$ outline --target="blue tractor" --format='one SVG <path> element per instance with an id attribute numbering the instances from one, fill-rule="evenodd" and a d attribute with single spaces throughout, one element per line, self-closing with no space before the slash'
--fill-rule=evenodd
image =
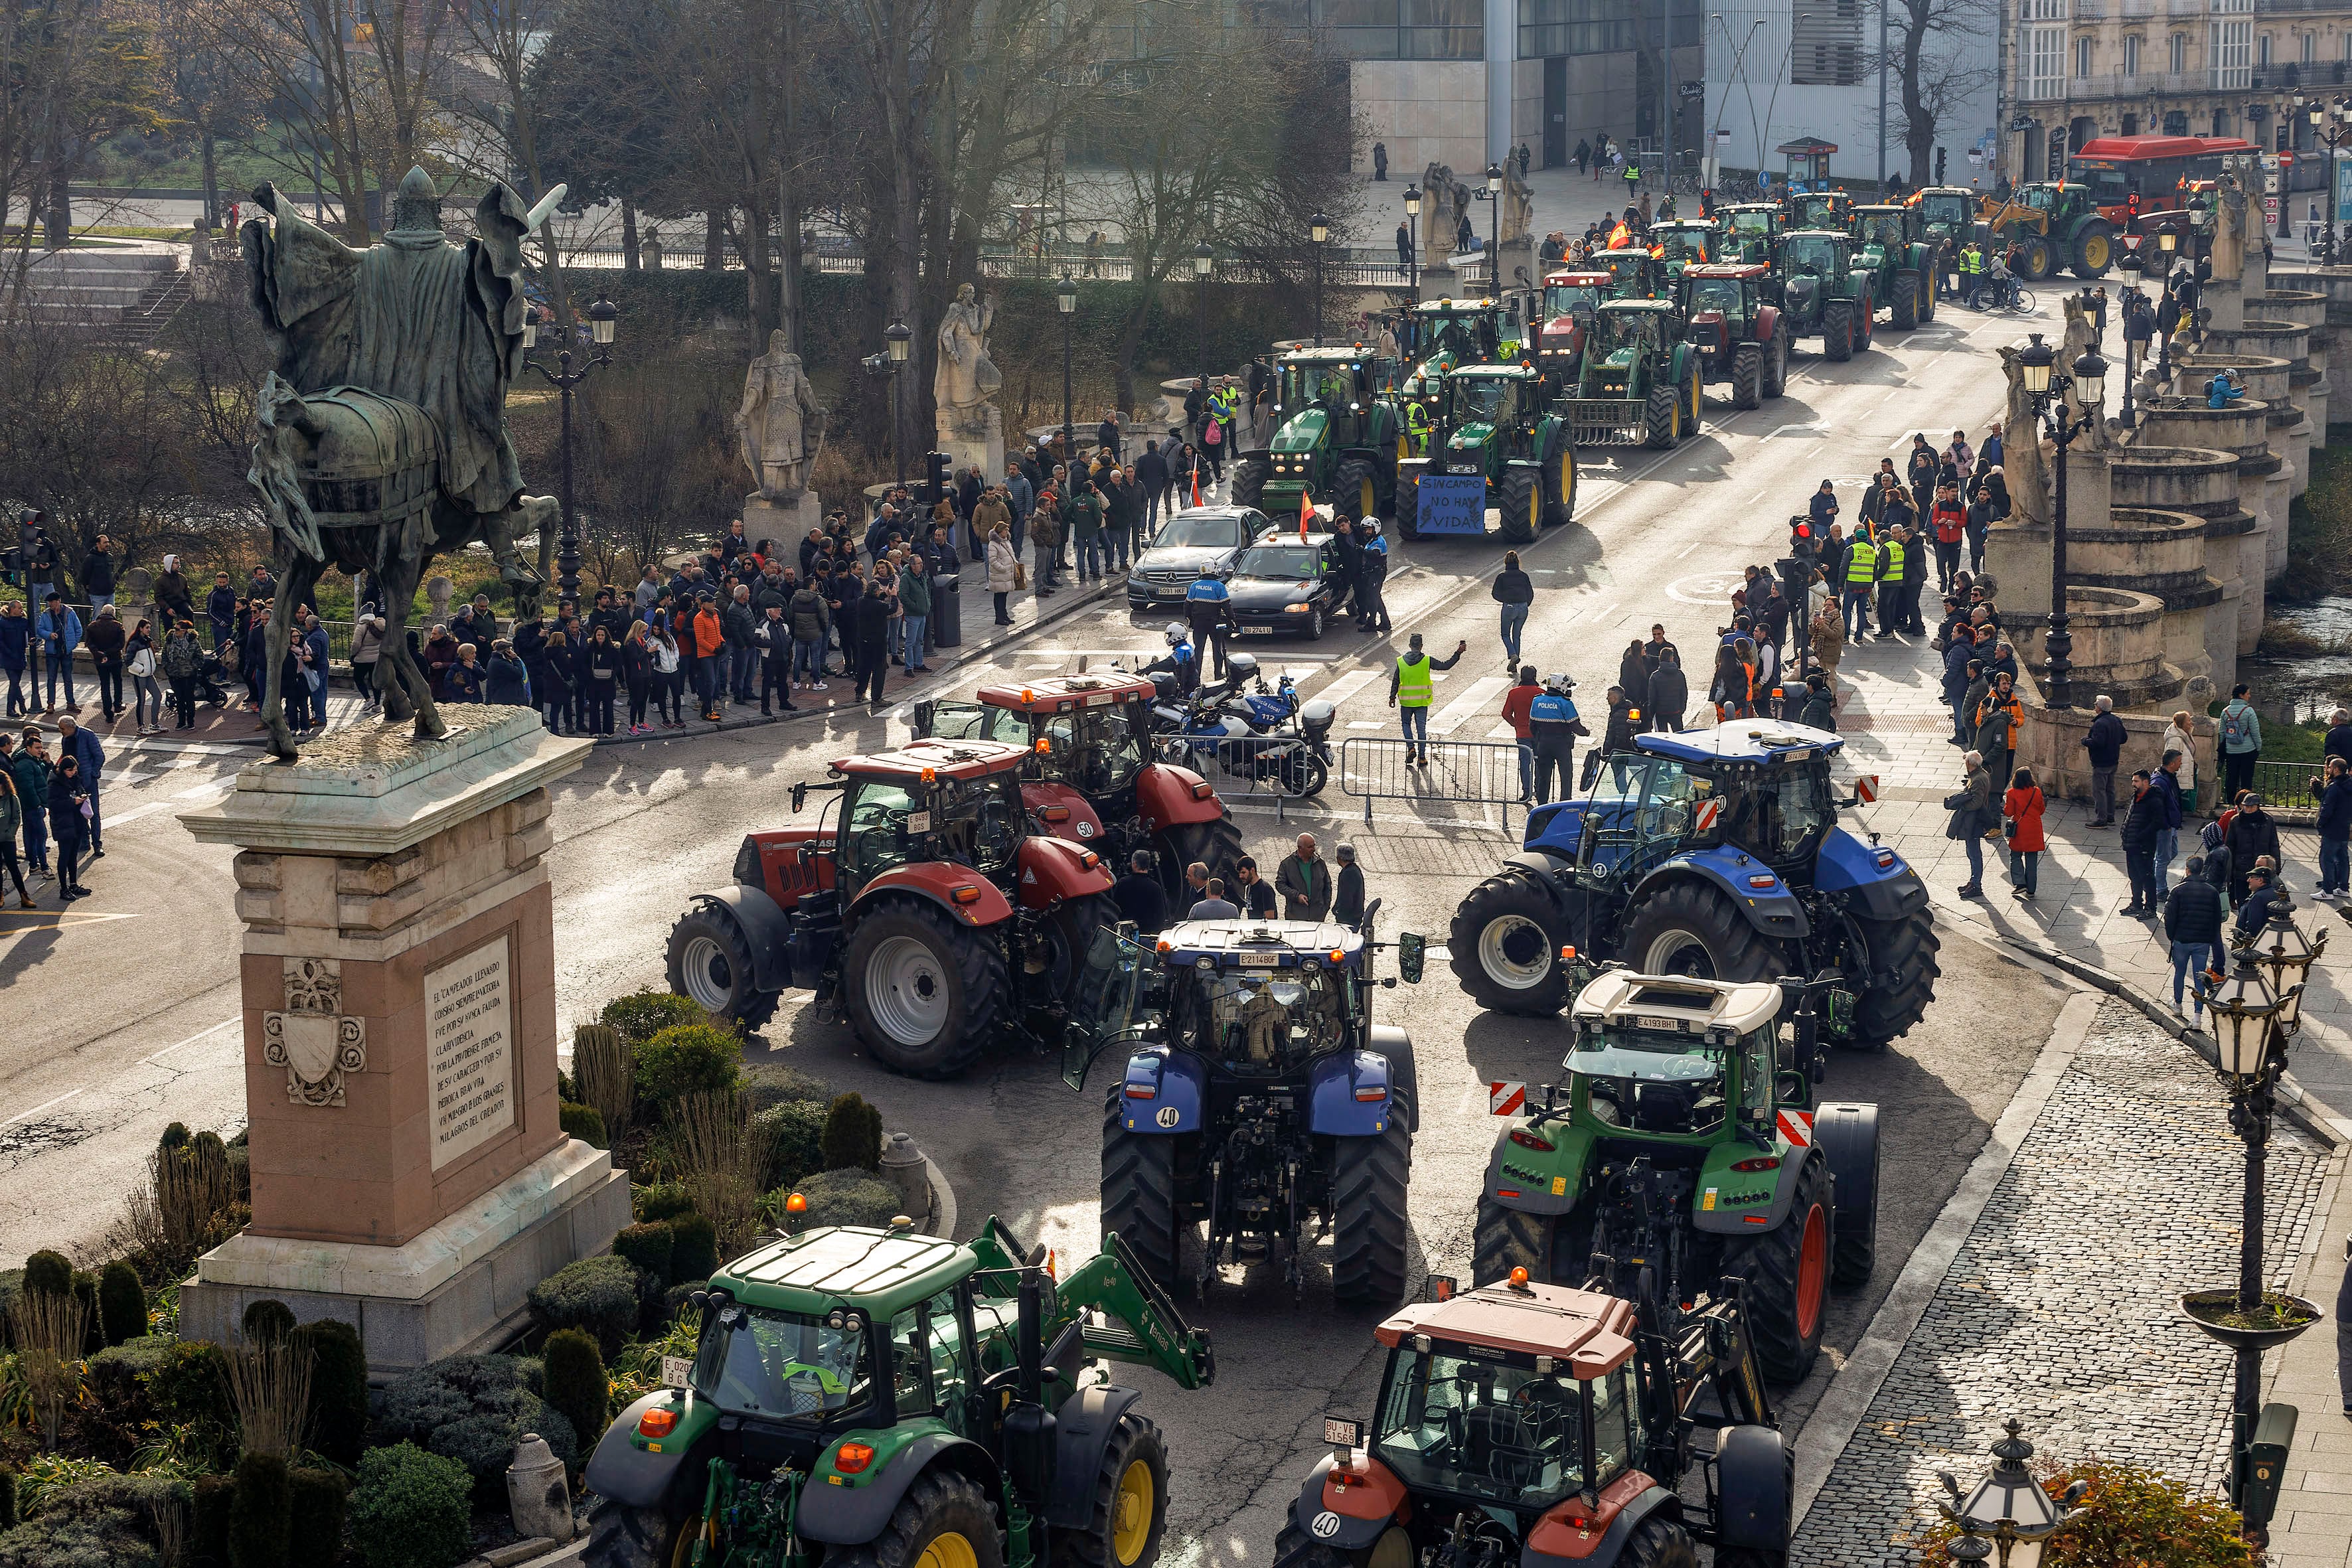
<path id="1" fill-rule="evenodd" d="M 1397 982 L 1372 974 L 1373 943 L 1347 927 L 1325 921 L 1185 921 L 1141 939 L 1127 926 L 1097 933 L 1063 1076 L 1079 1089 L 1094 1060 L 1107 1053 L 1125 1065 L 1106 1091 L 1100 1181 L 1102 1229 L 1118 1234 L 1149 1274 L 1172 1286 L 1184 1265 L 1184 1238 L 1207 1224 L 1191 1276 L 1200 1295 L 1225 1264 L 1277 1264 L 1296 1296 L 1305 1290 L 1307 1248 L 1326 1234 L 1332 1237 L 1331 1284 L 1339 1303 L 1388 1308 L 1402 1297 L 1407 1273 L 1407 1194 L 1417 1102 L 1412 1046 L 1402 1028 L 1371 1022 L 1372 991 Z M 1398 942 L 1402 979 L 1419 982 L 1424 941 L 1408 935 Z"/>
<path id="2" fill-rule="evenodd" d="M 1748 719 L 1702 731 L 1638 735 L 1633 751 L 1606 757 L 1588 797 L 1540 805 L 1528 817 L 1523 848 L 1464 899 L 1450 927 L 1450 963 L 1465 988 L 1482 1007 L 1522 1015 L 1557 1014 L 1596 965 L 1614 959 L 1638 973 L 1742 982 L 1794 977 L 1817 985 L 1824 1002 L 1824 1037 L 1831 1043 L 1881 1049 L 1921 1019 L 1933 996 L 1938 946 L 1924 883 L 1893 849 L 1839 827 L 1836 796 L 1828 760 L 1843 743 L 1836 733 L 1775 721 Z"/>

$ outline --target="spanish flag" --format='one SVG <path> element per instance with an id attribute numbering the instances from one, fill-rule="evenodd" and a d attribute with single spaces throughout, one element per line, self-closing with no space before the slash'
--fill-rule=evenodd
<path id="1" fill-rule="evenodd" d="M 1192 505 L 1197 508 L 1203 504 L 1199 479 L 1199 471 L 1197 466 L 1193 470 L 1192 483 Z"/>
<path id="2" fill-rule="evenodd" d="M 1613 227 L 1608 239 L 1608 247 L 1613 249 L 1627 247 L 1631 243 L 1631 235 L 1628 226 L 1621 220 Z"/>
<path id="3" fill-rule="evenodd" d="M 1308 491 L 1301 490 L 1301 506 L 1298 521 L 1299 535 L 1302 541 L 1307 539 L 1310 531 L 1310 525 L 1315 516 L 1314 508 Z"/>

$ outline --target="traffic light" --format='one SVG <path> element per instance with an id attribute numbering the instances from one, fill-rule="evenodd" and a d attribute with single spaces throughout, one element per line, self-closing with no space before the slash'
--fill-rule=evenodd
<path id="1" fill-rule="evenodd" d="M 1816 546 L 1811 521 L 1808 516 L 1792 516 L 1790 521 L 1790 534 L 1789 555 L 1801 560 L 1811 557 Z"/>
<path id="2" fill-rule="evenodd" d="M 1936 150 L 1935 162 L 1935 183 L 1939 185 L 1944 184 L 1946 178 L 1946 168 L 1947 150 L 1939 145 Z"/>
<path id="3" fill-rule="evenodd" d="M 950 492 L 950 471 L 951 459 L 949 454 L 934 450 L 926 455 L 926 480 L 927 502 L 933 507 Z"/>

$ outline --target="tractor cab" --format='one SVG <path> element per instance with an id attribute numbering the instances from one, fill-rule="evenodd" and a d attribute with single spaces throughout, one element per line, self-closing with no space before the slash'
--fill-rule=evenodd
<path id="1" fill-rule="evenodd" d="M 1784 201 L 1783 207 L 1789 228 L 1849 229 L 1854 210 L 1851 195 L 1843 191 L 1791 192 Z"/>
<path id="2" fill-rule="evenodd" d="M 1706 263 L 1714 258 L 1718 244 L 1718 232 L 1715 224 L 1704 219 L 1675 219 L 1654 225 L 1651 231 L 1654 248 L 1669 275 L 1687 265 Z"/>
<path id="3" fill-rule="evenodd" d="M 1618 300 L 1645 300 L 1658 297 L 1663 280 L 1663 270 L 1656 257 L 1644 248 L 1622 248 L 1593 252 L 1584 264 L 1588 270 L 1605 271 L 1611 276 L 1608 298 Z"/>
<path id="4" fill-rule="evenodd" d="M 1620 969 L 1601 973 L 1579 994 L 1570 1009 L 1571 1044 L 1565 1064 L 1570 1072 L 1570 1111 L 1588 1114 L 1595 1131 L 1712 1139 L 1729 1123 L 1768 1138 L 1772 1134 L 1782 987 L 1770 982 L 1725 983 L 1676 976 L 1637 974 Z"/>
<path id="5" fill-rule="evenodd" d="M 1705 731 L 1637 736 L 1637 751 L 1607 757 L 1584 804 L 1578 857 L 1579 879 L 1592 887 L 1629 887 L 1670 859 L 1687 852 L 1726 851 L 1754 863 L 1738 877 L 1753 879 L 1748 891 L 1783 894 L 1783 881 L 1804 885 L 1838 815 L 1828 759 L 1843 742 L 1835 733 L 1776 722 L 1768 727 L 1752 722 L 1732 722 Z"/>
<path id="6" fill-rule="evenodd" d="M 1937 238 L 1953 247 L 1958 246 L 1973 237 L 1979 214 L 1979 200 L 1976 191 L 1958 187 L 1930 187 L 1916 192 L 1908 204 L 1916 222 L 1922 226 L 1927 237 Z"/>
<path id="7" fill-rule="evenodd" d="M 1484 298 L 1467 300 L 1443 299 L 1416 305 L 1408 315 L 1412 342 L 1409 353 L 1415 363 L 1403 386 L 1407 395 L 1428 394 L 1436 376 L 1457 366 L 1514 361 L 1528 338 L 1518 301 Z"/>
<path id="8" fill-rule="evenodd" d="M 1761 284 L 1770 269 L 1760 264 L 1717 264 L 1695 265 L 1685 269 L 1678 280 L 1676 303 L 1694 340 L 1715 347 L 1724 342 L 1736 342 L 1751 335 L 1746 329 L 1762 309 Z"/>
<path id="9" fill-rule="evenodd" d="M 1875 248 L 1889 256 L 1901 256 L 1910 242 L 1906 209 L 1898 205 L 1872 205 L 1854 209 L 1853 234 L 1864 248 Z"/>
<path id="10" fill-rule="evenodd" d="M 1358 347 L 1301 349 L 1284 354 L 1276 363 L 1275 415 L 1280 426 L 1273 439 L 1272 450 L 1277 454 L 1360 445 L 1367 441 L 1372 405 L 1382 381 L 1385 363 Z"/>
<path id="11" fill-rule="evenodd" d="M 1541 382 L 1535 371 L 1517 365 L 1468 366 L 1444 378 L 1432 454 L 1433 472 L 1442 452 L 1444 473 L 1483 473 L 1491 481 L 1499 480 L 1501 460 L 1537 457 L 1538 426 L 1548 404 Z"/>
<path id="12" fill-rule="evenodd" d="M 1718 258 L 1752 262 L 1769 262 L 1780 234 L 1792 226 L 1784 222 L 1781 208 L 1775 203 L 1738 203 L 1717 206 L 1717 218 L 1726 244 Z"/>
<path id="13" fill-rule="evenodd" d="M 1597 311 L 1584 362 L 1584 395 L 1597 395 L 1592 384 L 1597 375 L 1622 384 L 1631 367 L 1664 353 L 1670 341 L 1675 311 L 1666 300 L 1611 300 Z"/>
<path id="14" fill-rule="evenodd" d="M 845 903 L 866 883 L 903 866 L 951 861 L 999 880 L 1008 878 L 1026 828 L 1027 815 L 1018 783 L 1026 748 L 994 742 L 922 740 L 883 752 L 845 758 L 832 764 L 833 784 L 794 785 L 793 804 L 797 814 L 810 788 L 839 790 L 840 799 L 824 809 L 835 828 L 836 884 Z"/>
<path id="15" fill-rule="evenodd" d="M 1614 275 L 1605 268 L 1580 266 L 1546 275 L 1540 305 L 1541 325 L 1538 358 L 1548 377 L 1572 369 L 1595 310 L 1602 301 L 1611 297 L 1615 282 Z"/>
<path id="16" fill-rule="evenodd" d="M 1841 279 L 1852 266 L 1852 240 L 1845 233 L 1822 230 L 1792 231 L 1782 237 L 1780 248 L 1781 269 L 1787 278 L 1809 276 L 1829 279 Z"/>

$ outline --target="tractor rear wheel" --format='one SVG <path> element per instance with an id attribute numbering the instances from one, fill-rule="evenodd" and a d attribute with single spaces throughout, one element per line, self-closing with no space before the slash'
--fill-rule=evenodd
<path id="1" fill-rule="evenodd" d="M 2055 269 L 2054 249 L 2046 237 L 2039 234 L 2024 233 L 2017 237 L 2021 251 L 2017 275 L 2029 281 L 2042 281 L 2049 278 Z"/>
<path id="2" fill-rule="evenodd" d="M 1168 1491 L 1166 1446 L 1160 1431 L 1154 1424 L 1131 1409 L 1119 1416 L 1098 1468 L 1089 1521 L 1084 1529 L 1056 1529 L 1052 1535 L 1055 1560 L 1073 1559 L 1092 1568 L 1147 1568 L 1156 1560 L 1165 1531 Z"/>
<path id="3" fill-rule="evenodd" d="M 1845 362 L 1853 356 L 1855 345 L 1855 332 L 1851 302 L 1844 300 L 1832 300 L 1824 305 L 1822 311 L 1822 329 L 1825 356 L 1832 362 Z"/>
<path id="4" fill-rule="evenodd" d="M 1386 1129 L 1378 1134 L 1336 1139 L 1332 1184 L 1333 1286 L 1335 1299 L 1343 1305 L 1392 1306 L 1405 1289 L 1408 1232 L 1407 1204 L 1411 1161 L 1411 1138 L 1406 1121 L 1392 1103 Z"/>
<path id="5" fill-rule="evenodd" d="M 1735 983 L 1772 979 L 1783 973 L 1785 964 L 1780 945 L 1755 929 L 1727 895 L 1711 884 L 1686 876 L 1638 902 L 1628 913 L 1617 954 L 1639 974 L 1682 975 Z"/>
<path id="6" fill-rule="evenodd" d="M 1179 1134 L 1129 1132 L 1123 1124 L 1129 1106 L 1122 1082 L 1114 1082 L 1108 1090 L 1103 1125 L 1099 1194 L 1101 1229 L 1116 1233 L 1128 1244 L 1148 1273 L 1163 1285 L 1173 1286 L 1180 1268 L 1182 1235 L 1190 1227 L 1180 1219 L 1176 1172 Z"/>
<path id="7" fill-rule="evenodd" d="M 1672 448 L 1680 438 L 1682 414 L 1682 388 L 1670 383 L 1654 380 L 1647 395 L 1643 412 L 1644 445 L 1654 449 Z"/>
<path id="8" fill-rule="evenodd" d="M 1874 1108 L 1839 1102 L 1823 1102 L 1814 1109 L 1813 1137 L 1832 1174 L 1834 1243 L 1831 1283 L 1836 1289 L 1855 1289 L 1866 1285 L 1874 1268 L 1877 1202 L 1882 1164 Z"/>
<path id="9" fill-rule="evenodd" d="M 1265 485 L 1271 475 L 1271 465 L 1267 459 L 1254 456 L 1243 458 L 1235 464 L 1229 489 L 1230 503 L 1235 506 L 1259 508 Z"/>
<path id="10" fill-rule="evenodd" d="M 941 1466 L 919 1475 L 908 1488 L 879 1534 L 870 1542 L 848 1547 L 828 1547 L 824 1553 L 828 1568 L 1003 1568 L 1003 1553 L 994 1510 L 986 1494 L 976 1482 Z"/>
<path id="11" fill-rule="evenodd" d="M 1552 1277 L 1552 1249 L 1558 1216 L 1534 1215 L 1506 1207 L 1489 1196 L 1482 1195 L 1477 1208 L 1474 1239 L 1473 1287 L 1506 1280 L 1515 1268 L 1526 1268 L 1531 1279 L 1539 1283 L 1557 1283 Z"/>
<path id="12" fill-rule="evenodd" d="M 1567 526 L 1573 521 L 1579 476 L 1576 452 L 1563 425 L 1557 433 L 1558 447 L 1546 457 L 1540 468 L 1543 506 L 1542 527 L 1549 529 Z"/>
<path id="13" fill-rule="evenodd" d="M 1748 342 L 1738 345 L 1734 351 L 1731 368 L 1732 405 L 1737 411 L 1758 408 L 1764 395 L 1766 356 L 1762 343 Z"/>
<path id="14" fill-rule="evenodd" d="M 1557 957 L 1568 937 L 1554 900 L 1526 873 L 1512 869 L 1484 880 L 1465 898 L 1453 919 L 1448 938 L 1449 963 L 1465 990 L 1481 1008 L 1522 1016 L 1552 1016 L 1569 1002 L 1569 974 Z"/>
<path id="15" fill-rule="evenodd" d="M 1035 978 L 1043 984 L 1047 997 L 1056 1003 L 1068 1003 L 1080 978 L 1097 928 L 1117 926 L 1122 918 L 1116 900 L 1107 892 L 1066 901 L 1051 917 L 1050 946 L 1044 955 L 1046 967 Z"/>
<path id="16" fill-rule="evenodd" d="M 1338 466 L 1332 483 L 1334 518 L 1345 518 L 1354 521 L 1381 515 L 1380 472 L 1370 459 L 1360 457 L 1350 457 Z"/>
<path id="17" fill-rule="evenodd" d="M 1615 1561 L 1619 1568 L 1698 1568 L 1697 1548 L 1693 1538 L 1681 1521 L 1654 1515 L 1636 1528 Z"/>
<path id="18" fill-rule="evenodd" d="M 1764 368 L 1762 393 L 1766 398 L 1777 399 L 1785 394 L 1789 356 L 1789 339 L 1785 330 L 1777 330 L 1774 335 Z"/>
<path id="19" fill-rule="evenodd" d="M 1538 468 L 1522 466 L 1507 467 L 1496 489 L 1500 538 L 1507 543 L 1521 544 L 1534 542 L 1540 532 L 1544 510 L 1544 499 Z"/>
<path id="20" fill-rule="evenodd" d="M 1745 1279 L 1749 1310 L 1748 1321 L 1760 1371 L 1768 1381 L 1787 1386 L 1801 1381 L 1811 1371 L 1821 1347 L 1832 1272 L 1833 1219 L 1824 1163 L 1817 1158 L 1809 1160 L 1798 1178 L 1793 1202 L 1781 1225 L 1765 1233 L 1731 1238 L 1725 1247 L 1721 1272 Z"/>
<path id="21" fill-rule="evenodd" d="M 1873 346 L 1875 325 L 1875 307 L 1866 296 L 1853 306 L 1853 319 L 1855 332 L 1855 353 L 1866 352 Z"/>
<path id="22" fill-rule="evenodd" d="M 581 1559 L 587 1568 L 673 1568 L 691 1556 L 702 1517 L 698 1512 L 674 1519 L 658 1507 L 632 1508 L 611 1499 L 600 1498 L 589 1512 L 587 1542 Z"/>
<path id="23" fill-rule="evenodd" d="M 1392 1525 L 1369 1548 L 1347 1552 L 1315 1540 L 1294 1521 L 1287 1520 L 1277 1534 L 1273 1568 L 1412 1568 L 1417 1553 L 1410 1533 L 1402 1526 Z"/>
<path id="24" fill-rule="evenodd" d="M 697 905 L 675 922 L 667 943 L 667 972 L 670 990 L 695 1002 L 704 1012 L 734 1020 L 754 1033 L 772 1018 L 781 1001 L 779 994 L 757 989 L 753 957 L 745 935 L 733 917 L 708 905 Z"/>
<path id="25" fill-rule="evenodd" d="M 1920 279 L 1917 274 L 1906 271 L 1897 275 L 1893 283 L 1891 324 L 1896 331 L 1907 331 L 1917 325 L 1920 320 Z"/>
<path id="26" fill-rule="evenodd" d="M 1687 375 L 1686 410 L 1682 435 L 1683 438 L 1693 438 L 1700 434 L 1704 421 L 1705 376 L 1696 353 L 1690 356 Z"/>
<path id="27" fill-rule="evenodd" d="M 2074 236 L 2071 258 L 2073 269 L 2077 277 L 2088 280 L 2105 276 L 2111 268 L 2114 254 L 2113 226 L 2102 219 L 2095 219 L 2084 224 Z"/>
<path id="28" fill-rule="evenodd" d="M 1937 956 L 1940 945 L 1929 910 L 1924 909 L 1897 921 L 1873 921 L 1856 918 L 1855 922 L 1869 947 L 1870 981 L 1855 996 L 1853 1033 L 1858 1045 L 1881 1049 L 1921 1020 L 1930 1004 L 1940 971 Z M 1890 984 L 1882 978 L 1890 972 L 1899 978 Z"/>
<path id="29" fill-rule="evenodd" d="M 1228 887 L 1236 885 L 1234 864 L 1248 853 L 1240 831 L 1228 814 L 1213 821 L 1175 825 L 1157 835 L 1154 846 L 1160 860 L 1158 870 L 1162 886 L 1173 900 L 1184 895 L 1186 868 L 1196 861 L 1207 867 L 1209 876 L 1223 879 Z"/>
<path id="30" fill-rule="evenodd" d="M 856 920 L 843 963 L 846 1008 L 860 1040 L 882 1066 L 908 1076 L 935 1079 L 953 1077 L 966 1068 L 990 1043 L 1005 1012 L 1010 988 L 1007 963 L 992 931 L 961 928 L 936 905 L 899 899 Z"/>
<path id="31" fill-rule="evenodd" d="M 1420 464 L 1400 465 L 1395 481 L 1393 503 L 1395 521 L 1402 538 L 1416 540 L 1419 536 L 1417 519 L 1418 481 L 1424 469 Z"/>

